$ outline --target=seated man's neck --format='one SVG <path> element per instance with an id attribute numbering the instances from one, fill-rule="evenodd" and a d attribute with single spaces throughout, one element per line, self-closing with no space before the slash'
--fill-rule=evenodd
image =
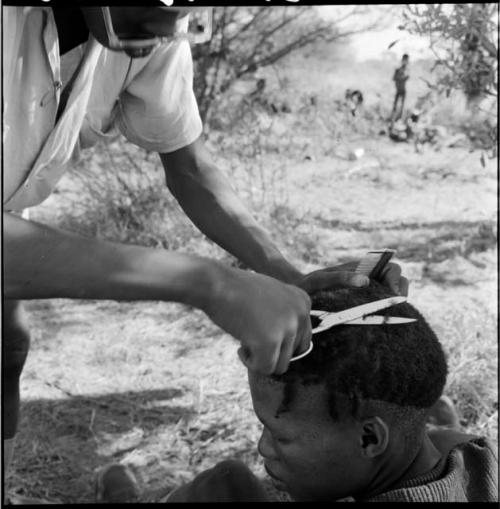
<path id="1" fill-rule="evenodd" d="M 422 445 L 418 451 L 414 459 L 403 474 L 395 483 L 399 484 L 423 475 L 431 471 L 441 459 L 442 455 L 434 445 L 427 434 L 425 433 Z"/>
<path id="2" fill-rule="evenodd" d="M 407 456 L 400 453 L 404 450 L 400 443 L 392 444 L 394 448 L 399 450 L 397 454 L 394 452 L 387 454 L 374 481 L 363 494 L 361 498 L 365 499 L 370 498 L 379 494 L 394 490 L 399 488 L 408 481 L 423 475 L 431 471 L 441 459 L 442 455 L 436 448 L 426 433 L 425 434 L 422 444 L 413 459 L 409 462 Z"/>

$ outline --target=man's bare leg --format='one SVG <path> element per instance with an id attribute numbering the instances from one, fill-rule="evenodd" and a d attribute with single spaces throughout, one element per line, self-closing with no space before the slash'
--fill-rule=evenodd
<path id="1" fill-rule="evenodd" d="M 4 439 L 3 442 L 3 471 L 6 472 L 11 462 L 13 454 L 13 451 L 15 443 L 15 438 L 10 438 L 12 439 Z"/>
<path id="2" fill-rule="evenodd" d="M 2 334 L 2 362 L 3 408 L 3 439 L 4 451 L 3 464 L 4 472 L 8 471 L 13 455 L 15 436 L 17 431 L 19 418 L 20 396 L 19 380 L 27 357 L 30 341 L 29 332 L 21 302 L 14 300 L 3 300 Z"/>

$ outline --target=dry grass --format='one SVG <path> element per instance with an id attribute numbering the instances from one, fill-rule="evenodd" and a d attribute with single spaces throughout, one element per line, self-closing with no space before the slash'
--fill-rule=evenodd
<path id="1" fill-rule="evenodd" d="M 404 272 L 411 280 L 410 301 L 421 310 L 440 336 L 449 360 L 450 372 L 446 392 L 457 404 L 465 431 L 498 437 L 497 342 L 497 303 L 496 160 L 481 166 L 478 155 L 463 149 L 429 150 L 416 155 L 412 147 L 369 134 L 378 118 L 376 111 L 335 138 L 327 128 L 340 124 L 333 117 L 315 124 L 313 110 L 302 115 L 280 115 L 268 122 L 265 117 L 252 118 L 252 128 L 244 129 L 244 123 L 228 133 L 212 132 L 209 139 L 218 163 L 288 257 L 305 271 L 360 256 L 372 247 L 395 247 Z M 236 356 L 236 341 L 219 331 L 201 312 L 175 304 L 154 302 L 131 303 L 55 300 L 27 303 L 33 334 L 33 344 L 22 380 L 22 418 L 16 456 L 5 488 L 30 496 L 39 496 L 66 503 L 92 503 L 94 470 L 113 460 L 131 465 L 145 490 L 143 500 L 152 500 L 224 458 L 240 458 L 265 480 L 255 447 L 260 427 L 253 413 L 244 370 Z M 232 259 L 206 240 L 189 224 L 166 191 L 159 190 L 163 183 L 156 156 L 144 154 L 119 142 L 108 148 L 88 154 L 83 166 L 100 177 L 91 184 L 71 176 L 62 181 L 58 193 L 35 211 L 39 218 L 92 235 L 218 257 L 232 264 Z M 362 145 L 367 151 L 362 161 L 349 161 L 338 152 L 353 145 Z M 376 85 L 386 78 L 372 66 L 368 68 Z M 124 177 L 108 171 L 113 165 L 129 170 Z M 79 196 L 77 209 L 70 198 L 75 189 Z M 145 169 L 150 177 L 138 179 Z M 322 96 L 324 112 L 328 96 Z"/>

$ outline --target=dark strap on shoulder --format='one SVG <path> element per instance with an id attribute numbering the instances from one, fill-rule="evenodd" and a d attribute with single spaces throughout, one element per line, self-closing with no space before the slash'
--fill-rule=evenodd
<path id="1" fill-rule="evenodd" d="M 88 40 L 89 32 L 82 13 L 80 9 L 76 7 L 52 7 L 58 34 L 60 55 L 64 54 Z"/>

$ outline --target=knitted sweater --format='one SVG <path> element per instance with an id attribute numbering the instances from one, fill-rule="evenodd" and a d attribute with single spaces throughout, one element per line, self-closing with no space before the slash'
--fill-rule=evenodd
<path id="1" fill-rule="evenodd" d="M 447 430 L 433 436 L 429 434 L 434 444 L 442 454 L 442 458 L 432 470 L 418 477 L 405 481 L 390 491 L 362 500 L 346 497 L 341 501 L 384 502 L 498 502 L 498 455 L 496 446 L 490 439 L 475 437 Z M 238 461 L 223 461 L 210 470 L 202 472 L 191 482 L 178 488 L 158 501 L 165 502 L 184 502 L 271 501 L 264 486 L 244 464 Z"/>

